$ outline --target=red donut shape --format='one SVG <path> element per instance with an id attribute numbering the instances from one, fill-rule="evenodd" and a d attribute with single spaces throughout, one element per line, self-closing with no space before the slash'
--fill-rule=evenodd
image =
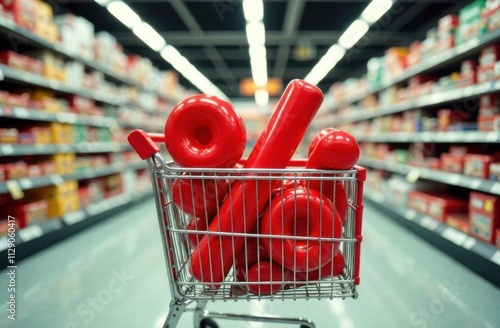
<path id="1" fill-rule="evenodd" d="M 308 150 L 308 156 L 310 156 L 312 152 L 317 145 L 320 140 L 330 132 L 337 130 L 334 128 L 330 127 L 322 130 L 311 140 Z"/>
<path id="2" fill-rule="evenodd" d="M 291 272 L 285 269 L 269 260 L 264 260 L 255 264 L 249 269 L 247 274 L 248 288 L 249 291 L 256 295 L 270 295 L 275 294 L 281 290 L 284 286 L 284 281 L 290 280 Z M 253 282 L 257 282 L 261 284 L 250 284 Z"/>
<path id="3" fill-rule="evenodd" d="M 193 215 L 199 217 L 205 217 L 212 218 L 217 212 L 218 206 L 224 199 L 227 193 L 228 189 L 227 181 L 224 179 L 201 179 L 177 178 L 172 185 L 172 190 L 173 200 L 177 207 L 189 215 Z M 190 175 L 201 175 L 201 173 L 190 173 Z"/>
<path id="4" fill-rule="evenodd" d="M 343 223 L 344 223 L 347 217 L 348 204 L 348 200 L 346 192 L 344 186 L 341 181 L 329 180 L 320 180 L 312 179 L 309 181 L 304 181 L 303 185 L 320 192 L 325 196 L 331 201 L 333 202 L 335 208 L 338 212 L 341 218 Z"/>
<path id="5" fill-rule="evenodd" d="M 334 253 L 339 247 L 339 243 L 335 242 L 319 240 L 319 238 L 340 238 L 342 234 L 342 222 L 338 213 L 333 207 L 331 201 L 317 191 L 303 188 L 285 190 L 283 194 L 276 197 L 272 200 L 270 206 L 264 211 L 260 225 L 260 233 L 273 235 L 277 237 L 285 236 L 285 239 L 277 238 L 263 238 L 263 244 L 275 262 L 292 271 L 302 272 L 316 270 L 331 260 Z M 293 236 L 304 236 L 313 240 L 295 240 Z"/>
<path id="6" fill-rule="evenodd" d="M 235 272 L 236 280 L 242 282 L 247 280 L 247 270 L 260 261 L 267 260 L 269 259 L 269 255 L 262 244 L 262 240 L 258 240 L 257 238 L 250 238 L 250 237 L 246 239 L 246 247 L 244 246 L 241 251 L 238 255 L 235 261 Z"/>
<path id="7" fill-rule="evenodd" d="M 182 167 L 233 167 L 240 159 L 244 151 L 246 143 L 246 129 L 242 118 L 230 103 L 217 97 L 202 94 L 189 97 L 182 101 L 174 107 L 166 122 L 164 131 L 166 147 L 173 160 Z"/>

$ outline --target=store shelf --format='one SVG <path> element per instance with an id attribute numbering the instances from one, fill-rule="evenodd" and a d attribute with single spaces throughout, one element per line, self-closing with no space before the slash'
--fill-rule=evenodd
<path id="1" fill-rule="evenodd" d="M 111 96 L 108 94 L 101 91 L 93 90 L 88 90 L 72 88 L 62 83 L 55 80 L 49 80 L 39 75 L 15 69 L 0 63 L 0 76 L 3 75 L 4 79 L 20 83 L 41 87 L 58 92 L 77 95 L 83 97 L 105 103 L 118 106 L 126 103 L 125 101 L 119 100 L 117 96 Z"/>
<path id="2" fill-rule="evenodd" d="M 357 134 L 356 137 L 358 141 L 367 142 L 378 142 L 401 143 L 422 142 L 445 143 L 500 143 L 500 131 L 483 132 L 479 131 L 450 131 L 446 132 L 417 132 L 413 133 L 407 132 L 383 132 L 361 133 Z"/>
<path id="3" fill-rule="evenodd" d="M 94 169 L 88 169 L 84 171 L 70 174 L 55 174 L 37 177 L 24 178 L 6 181 L 0 183 L 0 193 L 14 192 L 17 190 L 26 190 L 53 185 L 57 185 L 70 180 L 80 180 L 96 178 L 121 172 L 126 169 L 136 170 L 146 168 L 145 162 L 141 161 L 129 164 L 121 163 L 117 163 Z"/>
<path id="4" fill-rule="evenodd" d="M 26 30 L 18 26 L 13 22 L 7 19 L 0 17 L 0 30 L 9 33 L 11 39 L 13 39 L 17 42 L 25 43 L 27 42 L 40 48 L 49 50 L 68 59 L 71 59 L 81 63 L 91 69 L 102 73 L 112 81 L 136 87 L 144 91 L 156 94 L 157 93 L 144 87 L 139 83 L 134 81 L 124 76 L 122 76 L 108 69 L 103 65 L 80 57 L 74 54 L 71 54 L 64 50 L 62 46 L 49 42 Z M 177 103 L 178 99 L 171 97 L 167 97 L 163 95 L 157 95 L 163 100 Z"/>
<path id="5" fill-rule="evenodd" d="M 390 214 L 402 223 L 421 234 L 432 243 L 438 246 L 443 251 L 451 252 L 449 254 L 461 261 L 466 261 L 468 266 L 473 270 L 477 272 L 496 284 L 500 285 L 500 257 L 500 250 L 494 246 L 483 242 L 461 231 L 435 220 L 430 217 L 419 213 L 412 209 L 401 206 L 392 202 L 390 197 L 378 191 L 372 189 L 365 186 L 364 191 L 364 198 L 374 204 L 384 211 Z"/>
<path id="6" fill-rule="evenodd" d="M 28 227 L 20 230 L 16 232 L 15 246 L 16 248 L 16 263 L 20 260 L 42 249 L 87 227 L 108 217 L 113 213 L 133 205 L 147 197 L 151 196 L 153 192 L 149 191 L 141 193 L 125 194 L 117 196 L 92 204 L 85 208 L 71 213 L 67 213 L 61 217 L 52 219 L 46 222 Z M 7 237 L 4 236 L 0 238 L 0 268 L 8 266 L 7 245 Z"/>
<path id="7" fill-rule="evenodd" d="M 92 126 L 113 128 L 120 127 L 136 129 L 137 128 L 144 129 L 151 132 L 151 130 L 157 130 L 150 124 L 146 125 L 142 125 L 132 122 L 120 122 L 117 118 L 98 116 L 79 115 L 73 113 L 63 112 L 55 113 L 47 112 L 43 110 L 31 109 L 23 107 L 15 106 L 0 105 L 0 117 L 27 120 L 49 122 L 55 122 L 71 124 L 87 125 Z M 162 121 L 157 121 L 161 118 L 158 117 L 154 122 L 160 122 L 158 125 L 158 130 L 163 130 L 163 125 Z"/>
<path id="8" fill-rule="evenodd" d="M 0 156 L 15 156 L 30 155 L 34 154 L 41 155 L 72 152 L 77 153 L 95 153 L 118 152 L 130 149 L 132 149 L 130 145 L 116 142 L 84 142 L 86 143 L 70 144 L 34 144 L 30 145 L 8 144 L 0 144 Z"/>
<path id="9" fill-rule="evenodd" d="M 459 174 L 436 170 L 429 169 L 394 163 L 389 163 L 379 160 L 365 157 L 361 157 L 358 163 L 359 165 L 396 173 L 403 175 L 407 175 L 410 179 L 414 181 L 420 178 L 433 181 L 440 182 L 445 184 L 458 186 L 497 195 L 500 195 L 500 182 L 467 176 Z"/>
<path id="10" fill-rule="evenodd" d="M 353 110 L 347 115 L 339 117 L 335 117 L 333 120 L 337 125 L 362 121 L 391 114 L 398 113 L 413 109 L 434 106 L 481 95 L 493 92 L 500 92 L 500 81 L 492 81 L 457 89 L 445 91 L 414 99 L 391 105 L 374 107 L 367 110 Z"/>
<path id="11" fill-rule="evenodd" d="M 424 74 L 437 69 L 457 63 L 475 53 L 479 53 L 483 47 L 499 40 L 500 40 L 500 30 L 498 30 L 479 37 L 474 38 L 452 49 L 442 52 L 438 55 L 434 56 L 421 64 L 406 70 L 402 75 L 392 79 L 387 79 L 378 86 L 371 88 L 367 91 L 341 102 L 328 111 L 336 111 L 363 99 L 370 95 L 381 91 L 391 86 L 405 81 L 419 74 Z"/>

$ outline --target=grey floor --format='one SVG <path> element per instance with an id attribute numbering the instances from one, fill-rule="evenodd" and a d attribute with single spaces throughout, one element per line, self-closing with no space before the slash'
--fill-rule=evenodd
<path id="1" fill-rule="evenodd" d="M 15 322 L 7 319 L 6 305 L 8 278 L 4 270 L 0 277 L 0 327 L 47 327 L 51 328 L 102 327 L 161 327 L 166 316 L 168 304 L 170 299 L 153 202 L 147 201 L 140 205 L 121 213 L 19 263 L 17 274 L 17 318 Z M 364 327 L 500 327 L 500 290 L 396 224 L 371 207 L 366 207 L 364 219 L 361 284 L 358 299 L 328 301 L 220 302 L 209 303 L 208 309 L 240 313 L 288 315 L 311 317 L 319 327 L 339 327 L 343 328 Z M 219 320 L 220 327 L 276 327 L 260 323 L 237 323 Z M 191 317 L 189 313 L 183 316 L 179 327 L 192 327 Z"/>

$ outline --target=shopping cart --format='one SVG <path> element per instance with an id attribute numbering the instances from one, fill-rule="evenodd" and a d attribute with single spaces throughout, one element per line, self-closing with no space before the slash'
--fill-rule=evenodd
<path id="1" fill-rule="evenodd" d="M 194 310 L 194 327 L 218 327 L 213 318 L 279 323 L 297 324 L 301 327 L 316 327 L 310 319 L 300 318 L 290 318 L 271 315 L 258 316 L 205 311 L 207 301 L 278 300 L 357 298 L 356 287 L 359 283 L 360 252 L 362 217 L 362 193 L 366 172 L 361 166 L 345 171 L 329 171 L 305 169 L 306 160 L 292 160 L 289 167 L 285 169 L 247 169 L 241 167 L 230 169 L 184 168 L 165 160 L 160 154 L 160 150 L 156 143 L 163 143 L 163 134 L 148 134 L 141 130 L 134 130 L 129 137 L 129 142 L 143 160 L 147 160 L 153 187 L 172 299 L 164 327 L 176 327 L 182 314 L 188 310 Z M 276 185 L 300 185 L 307 189 L 315 180 L 324 183 L 330 182 L 341 183 L 347 196 L 347 212 L 341 234 L 332 234 L 333 238 L 315 237 L 309 236 L 309 231 L 298 233 L 292 237 L 287 234 L 263 234 L 256 231 L 240 233 L 233 231 L 210 231 L 188 227 L 192 219 L 174 203 L 173 194 L 176 179 L 186 179 L 193 184 L 209 185 L 221 180 L 227 181 L 229 191 L 227 197 L 231 197 L 231 188 L 236 183 L 268 183 L 269 189 Z M 244 240 L 243 254 L 234 249 L 233 260 L 242 254 L 244 259 L 243 269 L 249 271 L 250 242 L 252 238 L 259 244 L 264 244 L 265 240 L 277 240 L 282 243 L 291 243 L 295 246 L 314 244 L 326 252 L 336 244 L 343 255 L 345 264 L 337 274 L 324 277 L 303 272 L 297 273 L 281 267 L 278 275 L 271 274 L 267 279 L 259 274 L 257 281 L 247 282 L 238 277 L 241 272 L 233 268 L 222 281 L 217 284 L 197 281 L 191 272 L 192 249 L 190 245 L 193 241 L 198 242 L 205 234 L 212 238 L 230 238 L 234 246 L 237 239 Z M 309 227 L 311 222 L 326 220 L 326 218 L 309 217 L 309 204 L 307 204 L 306 230 L 313 229 Z M 284 188 L 269 190 L 269 202 L 283 193 Z M 194 194 L 191 200 L 186 196 L 184 202 L 194 202 Z M 280 291 L 269 292 L 269 287 L 276 288 Z M 194 308 L 186 309 L 191 303 L 196 303 Z M 232 220 L 247 220 L 244 216 Z M 245 195 L 251 198 L 259 195 Z M 221 199 L 224 195 L 215 195 Z M 340 192 L 334 188 L 333 193 Z M 216 187 L 212 192 L 218 192 Z M 329 265 L 334 266 L 333 260 Z"/>

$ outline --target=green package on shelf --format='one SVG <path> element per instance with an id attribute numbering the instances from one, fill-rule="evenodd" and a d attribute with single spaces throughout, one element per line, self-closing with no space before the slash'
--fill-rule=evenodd
<path id="1" fill-rule="evenodd" d="M 485 34 L 486 30 L 481 17 L 482 12 L 485 5 L 485 0 L 476 0 L 464 7 L 459 11 L 459 18 L 460 24 L 456 32 L 456 43 L 460 44 L 475 37 Z"/>

